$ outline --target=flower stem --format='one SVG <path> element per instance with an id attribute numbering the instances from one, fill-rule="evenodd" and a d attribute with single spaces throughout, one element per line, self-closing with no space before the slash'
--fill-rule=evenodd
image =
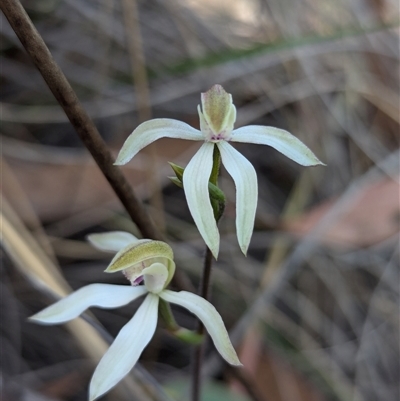
<path id="1" fill-rule="evenodd" d="M 171 331 L 175 331 L 179 329 L 179 327 L 177 323 L 176 322 L 171 310 L 169 303 L 160 298 L 159 301 L 159 313 L 166 325 L 167 330 Z"/>
<path id="2" fill-rule="evenodd" d="M 225 205 L 225 201 L 223 193 L 218 187 L 218 178 L 220 169 L 221 159 L 220 152 L 218 146 L 214 144 L 213 155 L 213 165 L 209 180 L 209 184 L 210 198 L 211 203 L 214 213 L 215 220 L 218 222 L 222 215 L 224 210 Z M 216 190 L 222 194 L 223 201 L 219 200 L 215 198 L 215 190 Z M 210 191 L 214 190 L 213 192 Z"/>
<path id="3" fill-rule="evenodd" d="M 220 169 L 221 159 L 220 153 L 219 149 L 217 145 L 214 145 L 213 154 L 213 165 L 209 181 L 216 186 L 218 186 L 218 178 Z"/>
<path id="4" fill-rule="evenodd" d="M 171 308 L 169 303 L 160 298 L 159 301 L 159 313 L 163 320 L 166 326 L 166 328 L 170 333 L 170 334 L 183 341 L 190 344 L 195 345 L 202 343 L 204 336 L 195 331 L 193 331 L 180 327 L 177 323 L 172 313 Z"/>
<path id="5" fill-rule="evenodd" d="M 204 340 L 203 343 L 196 347 L 195 348 L 193 354 L 192 376 L 191 399 L 193 401 L 200 401 L 201 389 L 201 370 L 204 348 Z M 202 279 L 200 283 L 198 294 L 207 300 L 209 296 L 209 286 L 213 256 L 209 248 L 207 248 L 205 257 L 204 262 Z M 205 335 L 204 331 L 204 327 L 202 323 L 198 320 L 197 333 L 200 335 Z"/>

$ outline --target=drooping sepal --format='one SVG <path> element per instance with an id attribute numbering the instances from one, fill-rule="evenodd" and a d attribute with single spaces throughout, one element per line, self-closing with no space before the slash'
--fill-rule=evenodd
<path id="1" fill-rule="evenodd" d="M 211 203 L 213 208 L 215 220 L 218 221 L 222 216 L 223 212 L 225 208 L 225 200 L 226 202 L 225 196 L 222 190 L 211 182 L 208 183 L 208 188 L 210 196 Z M 169 177 L 170 180 L 176 185 L 181 188 L 183 188 L 183 176 L 185 169 L 182 167 L 171 162 L 168 162 L 176 175 L 176 177 Z M 214 150 L 215 153 L 215 147 Z"/>
<path id="2" fill-rule="evenodd" d="M 212 304 L 200 296 L 184 291 L 176 292 L 168 290 L 164 290 L 158 295 L 165 301 L 179 305 L 188 310 L 195 315 L 201 320 L 213 341 L 216 348 L 222 357 L 230 364 L 238 366 L 242 365 L 231 342 L 227 331 L 220 315 Z"/>
<path id="3" fill-rule="evenodd" d="M 236 229 L 238 241 L 242 252 L 246 255 L 252 235 L 254 225 L 258 196 L 258 191 L 257 176 L 254 168 L 250 162 L 232 146 L 226 142 L 222 142 L 217 144 L 220 150 L 223 164 L 228 172 L 234 180 L 236 189 Z"/>
<path id="4" fill-rule="evenodd" d="M 183 175 L 183 184 L 188 206 L 194 221 L 198 229 L 206 244 L 213 254 L 216 259 L 219 251 L 219 244 L 220 238 L 211 203 L 208 189 L 209 179 L 213 163 L 212 157 L 214 144 L 205 142 L 201 147 L 188 164 Z"/>
<path id="5" fill-rule="evenodd" d="M 34 315 L 29 318 L 32 322 L 44 324 L 58 324 L 66 322 L 77 317 L 90 307 L 96 307 L 109 309 L 119 307 L 127 304 L 146 293 L 145 287 L 136 287 L 97 283 L 85 286 L 65 297 Z"/>
<path id="6" fill-rule="evenodd" d="M 126 376 L 137 362 L 142 352 L 153 336 L 157 325 L 158 315 L 158 306 L 159 296 L 149 293 L 133 317 L 121 330 L 110 347 L 97 366 L 94 373 L 90 384 L 89 395 L 89 400 L 92 401 L 99 397 L 108 391 Z"/>

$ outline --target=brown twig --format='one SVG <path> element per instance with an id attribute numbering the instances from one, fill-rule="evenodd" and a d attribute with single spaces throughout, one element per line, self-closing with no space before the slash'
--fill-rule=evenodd
<path id="1" fill-rule="evenodd" d="M 142 203 L 136 196 L 126 179 L 119 169 L 113 166 L 113 159 L 106 145 L 93 122 L 85 111 L 65 76 L 53 58 L 49 50 L 24 9 L 19 0 L 1 0 L 0 7 L 25 49 L 42 75 L 48 86 L 59 103 L 84 144 L 92 155 L 95 161 L 132 219 L 136 224 L 144 237 L 154 239 L 161 239 L 161 235 L 150 218 Z"/>

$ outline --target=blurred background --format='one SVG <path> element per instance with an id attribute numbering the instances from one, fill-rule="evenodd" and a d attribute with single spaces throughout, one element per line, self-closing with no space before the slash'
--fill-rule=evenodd
<path id="1" fill-rule="evenodd" d="M 219 183 L 229 199 L 221 225 L 221 253 L 212 275 L 212 301 L 222 315 L 245 366 L 239 370 L 226 367 L 208 343 L 204 369 L 204 401 L 395 401 L 399 399 L 399 120 L 399 3 L 395 0 L 233 0 L 229 1 L 193 0 L 37 0 L 22 3 L 115 156 L 130 132 L 143 120 L 160 117 L 180 119 L 197 128 L 200 94 L 218 82 L 231 94 L 238 111 L 237 126 L 253 124 L 276 126 L 290 131 L 312 149 L 328 167 L 303 168 L 266 146 L 239 144 L 236 148 L 250 160 L 258 172 L 259 200 L 254 233 L 247 259 L 240 253 L 235 232 L 235 188 L 231 179 L 224 170 Z M 5 18 L 1 14 L 1 199 L 2 225 L 0 327 L 1 400 L 46 401 L 85 401 L 94 361 L 103 354 L 106 346 L 134 313 L 137 303 L 115 310 L 92 310 L 85 319 L 62 326 L 46 327 L 29 324 L 25 318 L 72 290 L 93 282 L 125 283 L 123 276 L 103 274 L 111 257 L 90 247 L 84 237 L 89 233 L 123 229 L 141 236 L 121 206 L 18 41 Z M 178 269 L 186 275 L 186 284 L 195 291 L 201 274 L 204 245 L 190 217 L 182 190 L 169 182 L 169 161 L 185 166 L 200 144 L 164 139 L 145 149 L 122 169 L 174 249 Z M 190 347 L 167 335 L 161 326 L 133 372 L 104 400 L 189 400 Z M 173 310 L 179 323 L 192 329 L 195 323 L 192 315 L 178 308 Z"/>

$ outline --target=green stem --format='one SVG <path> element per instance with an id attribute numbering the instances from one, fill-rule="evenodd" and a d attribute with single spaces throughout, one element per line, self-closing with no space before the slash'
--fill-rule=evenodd
<path id="1" fill-rule="evenodd" d="M 172 313 L 169 303 L 160 298 L 159 303 L 159 313 L 163 320 L 166 326 L 166 328 L 172 335 L 185 342 L 194 345 L 198 345 L 202 343 L 204 336 L 200 333 L 183 328 L 178 325 Z"/>
<path id="2" fill-rule="evenodd" d="M 160 298 L 159 301 L 159 313 L 163 320 L 166 325 L 167 330 L 170 331 L 174 332 L 178 330 L 180 328 L 176 322 L 171 310 L 170 305 L 170 304 Z"/>
<path id="3" fill-rule="evenodd" d="M 220 152 L 217 146 L 218 145 L 214 145 L 213 156 L 213 165 L 209 180 L 209 189 L 210 191 L 210 186 L 215 188 L 219 191 L 218 184 L 218 178 L 220 169 L 221 159 Z M 214 214 L 215 220 L 218 222 L 222 215 L 224 208 L 224 202 L 221 202 L 210 195 L 210 199 Z"/>
<path id="4" fill-rule="evenodd" d="M 220 152 L 217 145 L 214 145 L 213 156 L 213 165 L 209 181 L 216 186 L 218 186 L 218 178 L 220 169 L 221 159 Z"/>
<path id="5" fill-rule="evenodd" d="M 201 370 L 203 357 L 204 347 L 204 342 L 195 348 L 193 354 L 192 377 L 192 386 L 191 390 L 192 396 L 192 401 L 200 401 L 201 389 Z M 203 274 L 201 282 L 199 288 L 199 295 L 207 300 L 209 296 L 209 286 L 213 256 L 209 248 L 207 248 L 205 257 L 204 261 Z M 197 333 L 200 335 L 205 336 L 203 324 L 199 320 L 198 322 Z"/>

